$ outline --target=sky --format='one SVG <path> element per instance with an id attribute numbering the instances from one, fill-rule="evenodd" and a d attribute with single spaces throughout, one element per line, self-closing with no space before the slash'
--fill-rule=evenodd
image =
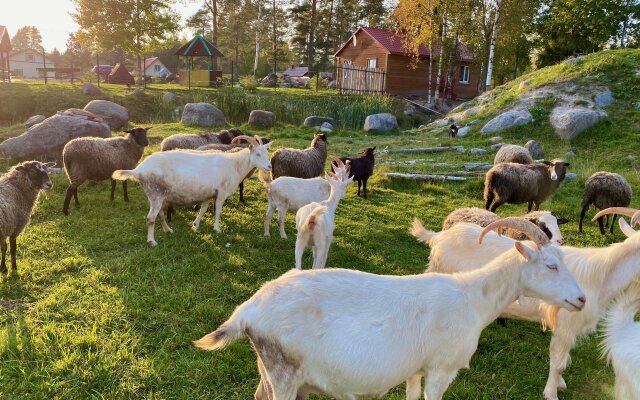
<path id="1" fill-rule="evenodd" d="M 77 25 L 69 14 L 75 10 L 72 0 L 0 0 L 0 25 L 6 26 L 11 38 L 19 28 L 26 25 L 32 25 L 38 28 L 43 38 L 43 46 L 47 51 L 51 51 L 55 48 L 62 52 L 66 47 L 68 34 L 77 30 Z M 182 17 L 183 21 L 192 14 L 201 6 L 201 2 L 190 2 L 185 5 L 185 0 L 179 0 L 174 3 L 174 8 Z"/>

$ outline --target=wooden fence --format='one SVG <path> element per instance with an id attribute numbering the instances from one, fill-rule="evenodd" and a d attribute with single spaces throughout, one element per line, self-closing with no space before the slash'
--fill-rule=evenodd
<path id="1" fill-rule="evenodd" d="M 386 74 L 383 69 L 377 68 L 368 68 L 345 64 L 336 68 L 336 86 L 341 94 L 366 94 L 383 95 L 385 87 L 385 78 Z"/>

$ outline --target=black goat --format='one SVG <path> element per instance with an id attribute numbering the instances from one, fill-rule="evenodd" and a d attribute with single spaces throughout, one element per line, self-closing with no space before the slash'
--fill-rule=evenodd
<path id="1" fill-rule="evenodd" d="M 452 124 L 449 129 L 449 131 L 450 137 L 455 138 L 457 135 L 459 128 L 454 124 Z"/>
<path id="2" fill-rule="evenodd" d="M 353 176 L 358 184 L 358 190 L 357 195 L 360 196 L 361 183 L 363 186 L 363 197 L 367 199 L 367 180 L 372 175 L 375 163 L 374 154 L 375 147 L 363 149 L 361 152 L 361 157 L 357 158 L 340 157 L 340 160 L 344 163 L 350 162 L 350 172 L 349 177 Z M 332 164 L 337 165 L 335 161 Z"/>

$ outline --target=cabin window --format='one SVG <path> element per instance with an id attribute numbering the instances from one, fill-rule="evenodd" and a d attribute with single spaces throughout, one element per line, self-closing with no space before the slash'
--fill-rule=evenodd
<path id="1" fill-rule="evenodd" d="M 469 66 L 465 65 L 462 65 L 460 68 L 460 75 L 459 82 L 462 83 L 469 83 L 470 75 L 470 71 Z"/>
<path id="2" fill-rule="evenodd" d="M 156 72 L 160 72 L 161 66 L 157 64 L 155 65 L 154 66 L 154 71 Z"/>
<path id="3" fill-rule="evenodd" d="M 376 68 L 377 66 L 377 59 L 373 58 L 374 59 L 368 59 L 368 65 L 367 63 L 368 68 Z"/>
<path id="4" fill-rule="evenodd" d="M 34 55 L 32 54 L 26 54 L 25 56 L 26 62 L 34 62 Z"/>

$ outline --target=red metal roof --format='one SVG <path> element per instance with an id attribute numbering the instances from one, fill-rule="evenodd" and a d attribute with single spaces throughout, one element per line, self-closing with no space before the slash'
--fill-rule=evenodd
<path id="1" fill-rule="evenodd" d="M 7 52 L 12 50 L 10 42 L 10 38 L 7 30 L 5 26 L 1 25 L 0 26 L 0 51 Z"/>
<path id="2" fill-rule="evenodd" d="M 401 33 L 379 28 L 365 27 L 360 27 L 338 50 L 335 54 L 336 55 L 348 44 L 352 41 L 352 37 L 362 30 L 375 40 L 391 54 L 405 55 L 409 55 L 413 54 L 412 49 L 406 47 L 406 43 L 408 42 L 406 35 Z M 474 60 L 475 56 L 469 53 L 466 47 L 461 43 L 459 43 L 459 55 L 462 60 L 467 61 Z M 420 46 L 418 52 L 420 57 L 429 57 L 429 50 L 424 46 Z M 440 50 L 437 46 L 434 50 L 434 54 L 439 54 Z"/>

